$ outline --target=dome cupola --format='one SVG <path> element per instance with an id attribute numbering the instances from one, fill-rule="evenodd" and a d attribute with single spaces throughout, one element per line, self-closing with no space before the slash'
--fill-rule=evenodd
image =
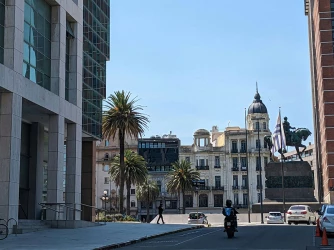
<path id="1" fill-rule="evenodd" d="M 253 103 L 249 106 L 248 110 L 248 114 L 263 113 L 261 114 L 267 113 L 267 109 L 264 103 L 262 102 L 260 94 L 258 92 L 257 82 L 256 85 L 256 93 L 254 97 Z"/>

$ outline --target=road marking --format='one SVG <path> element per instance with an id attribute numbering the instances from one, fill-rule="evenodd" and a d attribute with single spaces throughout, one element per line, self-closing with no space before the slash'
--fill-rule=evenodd
<path id="1" fill-rule="evenodd" d="M 175 246 L 179 245 L 192 240 L 206 235 L 218 232 L 218 231 L 222 231 L 222 229 L 218 229 L 220 230 L 217 230 L 204 234 L 199 235 L 193 238 L 180 242 L 174 245 Z"/>
<path id="2" fill-rule="evenodd" d="M 180 235 L 179 236 L 179 237 L 188 235 L 197 233 L 200 231 L 196 230 L 198 231 L 195 231 L 187 233 Z"/>

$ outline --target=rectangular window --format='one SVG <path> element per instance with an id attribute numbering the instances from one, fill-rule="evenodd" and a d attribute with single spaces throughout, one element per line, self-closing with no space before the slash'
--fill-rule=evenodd
<path id="1" fill-rule="evenodd" d="M 237 141 L 232 141 L 232 153 L 237 153 L 238 150 L 237 145 Z"/>
<path id="2" fill-rule="evenodd" d="M 223 198 L 223 194 L 217 194 L 219 195 L 214 195 L 214 207 L 224 207 Z"/>
<path id="3" fill-rule="evenodd" d="M 261 183 L 260 176 L 261 175 L 257 175 L 257 187 L 259 188 Z"/>
<path id="4" fill-rule="evenodd" d="M 107 140 L 105 140 L 105 145 L 106 147 L 109 146 L 109 141 Z"/>
<path id="5" fill-rule="evenodd" d="M 131 207 L 136 207 L 136 205 L 135 201 L 131 201 Z"/>
<path id="6" fill-rule="evenodd" d="M 31 3 L 31 1 L 25 0 L 24 19 L 24 51 L 23 74 L 28 79 L 49 90 L 51 89 L 50 83 L 51 71 L 51 7 L 44 1 L 38 1 Z"/>
<path id="7" fill-rule="evenodd" d="M 248 195 L 249 194 L 245 193 L 243 195 L 243 205 L 248 205 Z"/>
<path id="8" fill-rule="evenodd" d="M 109 177 L 104 177 L 104 184 L 109 184 Z"/>
<path id="9" fill-rule="evenodd" d="M 215 166 L 220 166 L 220 157 L 219 156 L 215 156 Z"/>
<path id="10" fill-rule="evenodd" d="M 234 193 L 234 205 L 239 205 L 239 194 L 238 193 Z"/>
<path id="11" fill-rule="evenodd" d="M 248 187 L 247 176 L 248 175 L 242 175 L 242 185 L 245 189 L 246 188 Z"/>
<path id="12" fill-rule="evenodd" d="M 190 157 L 186 157 L 185 160 L 186 162 L 190 163 Z"/>
<path id="13" fill-rule="evenodd" d="M 259 171 L 261 166 L 261 157 L 256 157 L 256 170 Z"/>
<path id="14" fill-rule="evenodd" d="M 258 203 L 262 202 L 261 201 L 261 193 L 258 193 L 257 197 L 258 195 Z"/>
<path id="15" fill-rule="evenodd" d="M 240 158 L 241 162 L 241 170 L 247 170 L 247 158 L 246 157 L 242 157 Z"/>
<path id="16" fill-rule="evenodd" d="M 132 194 L 130 195 L 135 195 L 135 189 L 131 189 L 130 193 Z"/>
<path id="17" fill-rule="evenodd" d="M 238 168 L 238 158 L 237 157 L 233 157 L 232 159 L 233 163 L 233 168 L 236 168 L 234 169 Z"/>
<path id="18" fill-rule="evenodd" d="M 166 200 L 165 203 L 165 209 L 177 209 L 177 200 Z"/>
<path id="19" fill-rule="evenodd" d="M 263 130 L 266 130 L 267 128 L 266 122 L 263 122 Z"/>
<path id="20" fill-rule="evenodd" d="M 257 149 L 262 147 L 261 146 L 260 140 L 256 140 L 256 147 Z"/>
<path id="21" fill-rule="evenodd" d="M 241 153 L 245 153 L 246 151 L 246 142 L 247 141 L 243 140 L 241 142 Z"/>
<path id="22" fill-rule="evenodd" d="M 215 176 L 215 187 L 216 187 L 220 188 L 221 186 L 221 176 Z"/>
<path id="23" fill-rule="evenodd" d="M 258 130 L 260 129 L 259 122 L 256 122 L 255 125 L 255 129 Z"/>
<path id="24" fill-rule="evenodd" d="M 200 166 L 205 166 L 205 159 L 200 159 Z"/>
<path id="25" fill-rule="evenodd" d="M 236 187 L 238 186 L 238 175 L 233 175 L 233 186 Z"/>
<path id="26" fill-rule="evenodd" d="M 2 0 L 0 2 L 0 63 L 3 64 L 4 62 L 4 30 L 5 12 L 5 2 L 6 1 Z"/>

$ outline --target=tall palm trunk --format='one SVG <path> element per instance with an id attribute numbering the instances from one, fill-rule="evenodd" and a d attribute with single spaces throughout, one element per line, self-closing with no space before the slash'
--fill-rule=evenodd
<path id="1" fill-rule="evenodd" d="M 119 207 L 120 213 L 123 213 L 124 204 L 123 206 L 124 200 L 124 190 L 125 178 L 124 173 L 125 169 L 124 158 L 125 149 L 124 149 L 125 131 L 123 130 L 124 131 L 119 130 L 119 134 L 120 152 L 120 184 L 119 193 L 120 191 L 119 198 L 120 198 Z"/>
<path id="2" fill-rule="evenodd" d="M 184 215 L 185 213 L 185 192 L 183 188 L 182 193 L 182 200 L 183 208 L 182 211 Z"/>
<path id="3" fill-rule="evenodd" d="M 126 180 L 127 193 L 126 198 L 126 214 L 129 215 L 130 215 L 130 198 L 131 184 L 129 180 Z"/>
<path id="4" fill-rule="evenodd" d="M 147 213 L 146 218 L 146 223 L 149 223 L 149 212 L 150 208 L 149 207 L 150 203 L 149 198 L 149 194 L 148 194 L 147 198 L 146 209 L 146 215 Z M 149 188 L 148 191 L 149 192 Z"/>

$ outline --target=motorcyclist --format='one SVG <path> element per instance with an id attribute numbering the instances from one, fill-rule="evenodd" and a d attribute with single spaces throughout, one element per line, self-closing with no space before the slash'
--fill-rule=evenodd
<path id="1" fill-rule="evenodd" d="M 232 209 L 231 214 L 230 212 L 230 216 L 232 215 L 234 217 L 235 223 L 235 231 L 238 232 L 237 227 L 237 216 L 235 216 L 239 213 L 238 212 L 233 206 L 232 208 L 232 201 L 230 200 L 226 200 L 226 207 L 223 207 L 223 211 L 222 212 L 225 217 L 228 216 L 226 212 L 226 208 Z"/>

